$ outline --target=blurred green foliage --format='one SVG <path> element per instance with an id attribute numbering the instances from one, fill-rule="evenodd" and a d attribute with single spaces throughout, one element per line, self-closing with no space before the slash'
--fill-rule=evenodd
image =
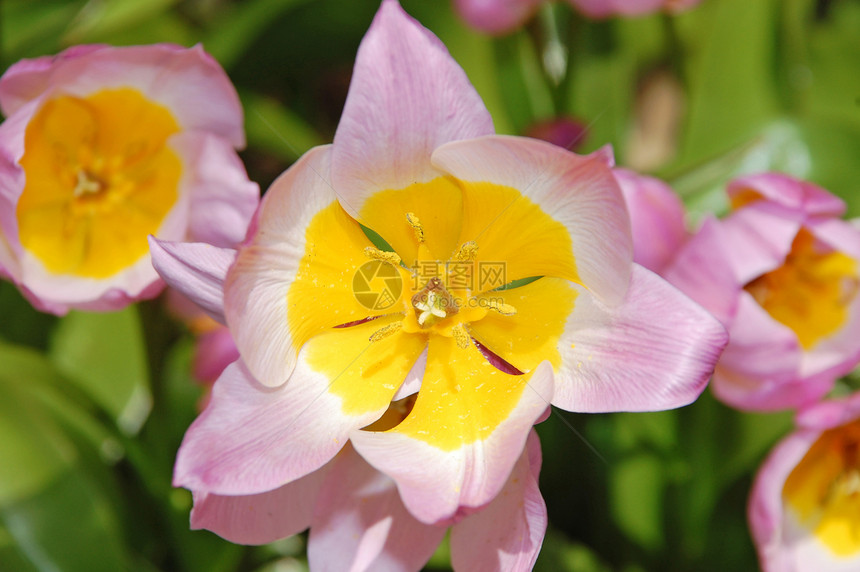
<path id="1" fill-rule="evenodd" d="M 693 218 L 726 208 L 722 192 L 726 181 L 745 172 L 778 170 L 814 180 L 847 200 L 851 216 L 860 215 L 860 2 L 849 0 L 708 0 L 683 15 L 590 22 L 572 13 L 565 4 L 547 6 L 530 26 L 505 38 L 489 38 L 464 27 L 445 0 L 404 0 L 404 7 L 445 42 L 485 100 L 500 133 L 521 133 L 537 120 L 568 114 L 590 125 L 581 152 L 613 144 L 618 161 L 667 178 L 683 196 Z M 196 414 L 201 390 L 190 378 L 191 335 L 166 315 L 158 300 L 111 315 L 72 313 L 60 319 L 38 313 L 8 284 L 0 284 L 0 570 L 171 570 L 304 570 L 302 537 L 256 548 L 234 546 L 207 532 L 188 530 L 189 493 L 170 488 L 173 458 L 185 429 Z M 647 414 L 576 415 L 557 411 L 539 427 L 545 456 L 540 485 L 549 509 L 550 526 L 537 570 L 587 572 L 657 570 L 698 571 L 753 570 L 758 566 L 745 523 L 746 496 L 756 468 L 772 444 L 792 426 L 789 414 L 745 415 L 719 404 L 708 394 L 682 410 Z M 249 147 L 242 153 L 249 173 L 263 188 L 308 148 L 331 140 L 345 98 L 355 51 L 378 5 L 376 0 L 4 0 L 0 6 L 0 67 L 4 69 L 21 58 L 55 53 L 75 43 L 200 43 L 222 63 L 237 86 L 245 108 Z M 446 569 L 448 560 L 444 545 L 427 568 Z"/>

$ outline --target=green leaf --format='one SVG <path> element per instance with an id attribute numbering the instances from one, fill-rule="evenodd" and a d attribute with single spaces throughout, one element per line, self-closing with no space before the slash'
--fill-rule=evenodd
<path id="1" fill-rule="evenodd" d="M 307 3 L 310 0 L 253 0 L 240 3 L 232 3 L 209 28 L 208 34 L 203 42 L 205 49 L 227 69 L 233 66 L 265 28 L 271 25 L 273 21 L 289 10 Z"/>
<path id="2" fill-rule="evenodd" d="M 253 93 L 243 92 L 241 97 L 245 110 L 245 125 L 249 145 L 269 152 L 289 162 L 294 161 L 311 148 L 326 143 L 319 134 L 298 115 L 294 113 L 273 99 L 261 96 Z"/>
<path id="3" fill-rule="evenodd" d="M 109 497 L 105 485 L 112 479 L 106 465 L 98 460 L 98 453 L 95 449 L 83 452 L 65 420 L 44 398 L 44 393 L 65 382 L 45 358 L 26 348 L 0 345 L 0 438 L 0 523 L 0 530 L 12 541 L 0 543 L 0 556 L 8 551 L 11 561 L 23 560 L 40 570 L 87 571 L 128 569 L 117 516 L 114 511 L 115 497 Z M 58 397 L 65 409 L 78 408 L 73 402 Z M 74 418 L 79 413 L 68 413 L 67 418 Z M 86 457 L 97 461 L 86 463 Z"/>
<path id="4" fill-rule="evenodd" d="M 152 402 L 148 381 L 145 351 L 137 309 L 133 306 L 119 312 L 102 314 L 78 312 L 71 312 L 60 321 L 53 337 L 49 355 L 59 370 L 112 416 L 120 429 L 129 434 L 136 433 L 148 416 Z"/>
<path id="5" fill-rule="evenodd" d="M 660 548 L 664 541 L 662 533 L 663 513 L 663 497 L 665 486 L 665 480 L 661 459 L 655 455 L 643 453 L 630 456 L 614 463 L 610 470 L 610 485 L 611 511 L 616 524 L 629 538 L 645 548 L 652 550 Z"/>
<path id="6" fill-rule="evenodd" d="M 690 57 L 686 59 L 686 75 L 689 80 L 689 107 L 682 149 L 683 160 L 688 163 L 718 155 L 749 139 L 764 125 L 779 113 L 778 101 L 775 94 L 773 61 L 777 19 L 774 0 L 722 0 L 718 2 L 708 2 L 678 19 L 681 35 Z"/>
<path id="7" fill-rule="evenodd" d="M 105 37 L 133 29 L 144 21 L 155 19 L 165 14 L 174 5 L 180 0 L 148 0 L 144 2 L 137 0 L 113 0 L 98 2 L 87 2 L 70 23 L 67 31 L 63 39 L 66 44 L 85 43 L 101 40 Z"/>

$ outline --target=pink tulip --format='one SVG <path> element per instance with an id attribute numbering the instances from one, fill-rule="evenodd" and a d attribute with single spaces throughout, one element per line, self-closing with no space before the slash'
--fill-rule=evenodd
<path id="1" fill-rule="evenodd" d="M 800 413 L 797 419 L 798 429 L 777 445 L 759 470 L 750 497 L 748 517 L 762 568 L 765 572 L 847 572 L 860 569 L 860 420 L 860 392 L 844 400 L 822 402 Z"/>
<path id="2" fill-rule="evenodd" d="M 506 34 L 521 26 L 532 17 L 544 0 L 455 0 L 454 5 L 461 17 L 472 27 L 491 34 Z M 698 4 L 702 0 L 567 0 L 573 7 L 586 17 L 597 19 L 619 16 L 628 17 L 638 16 L 660 11 L 675 13 Z"/>
<path id="3" fill-rule="evenodd" d="M 299 483 L 332 462 L 347 445 L 394 484 L 408 517 L 432 526 L 495 520 L 488 512 L 516 469 L 532 427 L 551 405 L 582 412 L 665 409 L 690 403 L 702 390 L 725 342 L 725 331 L 714 318 L 653 273 L 633 263 L 628 214 L 606 152 L 584 157 L 538 140 L 494 135 L 490 116 L 465 75 L 435 36 L 406 15 L 395 0 L 384 1 L 360 47 L 344 111 L 332 145 L 311 150 L 274 183 L 261 203 L 246 240 L 236 251 L 197 243 L 151 241 L 154 262 L 164 279 L 229 327 L 241 356 L 215 383 L 210 405 L 187 432 L 177 460 L 173 482 L 199 495 L 243 496 L 264 494 Z M 463 555 L 506 550 L 505 537 L 488 531 L 484 544 L 463 543 Z M 414 395 L 414 403 L 396 423 L 386 421 L 393 407 Z M 318 556 L 339 564 L 346 557 L 331 548 Z M 372 229 L 388 243 L 371 243 L 361 226 Z M 461 568 L 471 570 L 470 557 L 463 556 Z M 526 285 L 513 281 L 540 276 Z"/>
<path id="4" fill-rule="evenodd" d="M 242 110 L 236 93 L 221 67 L 199 47 L 188 49 L 164 44 L 121 48 L 96 45 L 74 47 L 58 55 L 17 62 L 0 79 L 0 106 L 7 118 L 0 130 L 0 267 L 38 309 L 63 315 L 69 309 L 112 310 L 157 294 L 164 286 L 150 262 L 147 239 L 150 234 L 168 240 L 200 240 L 227 247 L 240 242 L 259 199 L 259 188 L 248 179 L 234 148 L 243 146 Z"/>
<path id="5" fill-rule="evenodd" d="M 730 342 L 717 367 L 713 387 L 717 396 L 728 404 L 743 409 L 766 410 L 800 407 L 817 401 L 831 389 L 835 380 L 860 363 L 860 299 L 857 295 L 860 252 L 860 231 L 838 218 L 844 211 L 844 203 L 816 185 L 779 174 L 764 174 L 737 179 L 728 188 L 736 210 L 724 220 L 708 219 L 677 257 L 665 276 L 718 317 L 730 332 Z"/>

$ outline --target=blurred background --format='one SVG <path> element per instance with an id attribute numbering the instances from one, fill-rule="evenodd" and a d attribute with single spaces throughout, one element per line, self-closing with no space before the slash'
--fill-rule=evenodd
<path id="1" fill-rule="evenodd" d="M 860 0 L 707 0 L 683 14 L 591 21 L 575 13 L 566 3 L 548 4 L 523 29 L 495 38 L 466 27 L 447 0 L 402 0 L 405 9 L 442 39 L 482 96 L 500 133 L 542 135 L 584 153 L 612 143 L 618 164 L 663 178 L 683 197 L 693 228 L 700 215 L 725 211 L 724 183 L 740 174 L 774 169 L 811 180 L 847 200 L 850 218 L 860 211 Z M 206 387 L 191 376 L 194 331 L 154 300 L 111 314 L 71 313 L 62 319 L 35 312 L 11 284 L 0 282 L 0 571 L 290 571 L 307 569 L 302 535 L 261 547 L 235 546 L 206 531 L 189 531 L 190 493 L 170 487 L 173 459 L 184 432 L 198 412 Z M 539 427 L 544 455 L 541 485 L 551 520 L 537 571 L 742 571 L 758 569 L 746 522 L 746 500 L 754 473 L 769 448 L 791 428 L 791 414 L 744 414 L 720 404 L 707 391 L 693 406 L 662 413 L 581 415 L 557 411 Z M 331 141 L 345 99 L 356 50 L 378 6 L 378 0 L 3 0 L 0 4 L 0 67 L 83 43 L 123 45 L 168 42 L 189 46 L 199 43 L 222 64 L 239 91 L 245 110 L 248 145 L 242 156 L 249 174 L 263 189 L 307 149 Z M 449 569 L 445 544 L 428 564 L 427 570 Z M 860 384 L 851 376 L 838 384 L 837 394 Z"/>

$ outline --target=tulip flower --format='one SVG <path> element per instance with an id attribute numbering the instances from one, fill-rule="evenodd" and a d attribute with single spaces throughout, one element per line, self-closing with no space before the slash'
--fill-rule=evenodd
<path id="1" fill-rule="evenodd" d="M 532 17 L 544 0 L 455 0 L 455 7 L 460 15 L 470 26 L 490 34 L 506 34 L 521 26 Z M 603 19 L 616 16 L 629 17 L 643 15 L 659 11 L 674 13 L 698 4 L 702 0 L 567 0 L 571 5 L 584 16 L 595 19 Z"/>
<path id="2" fill-rule="evenodd" d="M 716 395 L 728 404 L 742 409 L 767 410 L 801 407 L 817 401 L 831 389 L 835 380 L 855 367 L 860 360 L 860 299 L 857 295 L 860 252 L 860 230 L 840 219 L 845 203 L 818 186 L 780 174 L 765 174 L 739 178 L 728 186 L 735 212 L 722 221 L 709 218 L 677 257 L 665 276 L 718 317 L 730 332 L 730 342 L 717 367 L 713 387 Z"/>
<path id="3" fill-rule="evenodd" d="M 826 572 L 860 570 L 860 434 L 860 392 L 843 400 L 821 402 L 801 412 L 797 418 L 798 429 L 777 445 L 759 470 L 750 497 L 748 518 L 764 572 L 801 572 L 811 570 Z"/>
<path id="4" fill-rule="evenodd" d="M 725 331 L 712 316 L 653 273 L 633 263 L 629 218 L 606 152 L 583 157 L 540 140 L 493 135 L 492 122 L 476 91 L 436 37 L 406 15 L 395 0 L 384 1 L 360 47 L 344 111 L 332 145 L 312 149 L 274 183 L 261 203 L 245 242 L 236 251 L 199 243 L 151 242 L 154 262 L 165 279 L 230 328 L 241 356 L 215 383 L 210 404 L 190 428 L 179 451 L 173 482 L 197 493 L 246 496 L 270 492 L 300 480 L 329 464 L 348 443 L 369 465 L 393 481 L 405 509 L 422 524 L 449 526 L 489 510 L 522 456 L 530 430 L 552 404 L 576 412 L 655 410 L 681 406 L 694 400 L 702 390 L 725 342 Z M 394 404 L 413 395 L 414 401 L 395 425 L 379 422 Z"/>
<path id="5" fill-rule="evenodd" d="M 112 310 L 157 294 L 165 286 L 151 266 L 147 238 L 150 234 L 169 240 L 200 240 L 226 247 L 240 242 L 260 198 L 257 185 L 249 181 L 234 149 L 244 145 L 241 107 L 236 93 L 221 67 L 199 47 L 188 49 L 164 44 L 119 48 L 98 45 L 78 46 L 55 56 L 17 62 L 0 79 L 0 106 L 6 118 L 0 130 L 0 268 L 38 309 L 63 315 L 69 309 Z"/>

